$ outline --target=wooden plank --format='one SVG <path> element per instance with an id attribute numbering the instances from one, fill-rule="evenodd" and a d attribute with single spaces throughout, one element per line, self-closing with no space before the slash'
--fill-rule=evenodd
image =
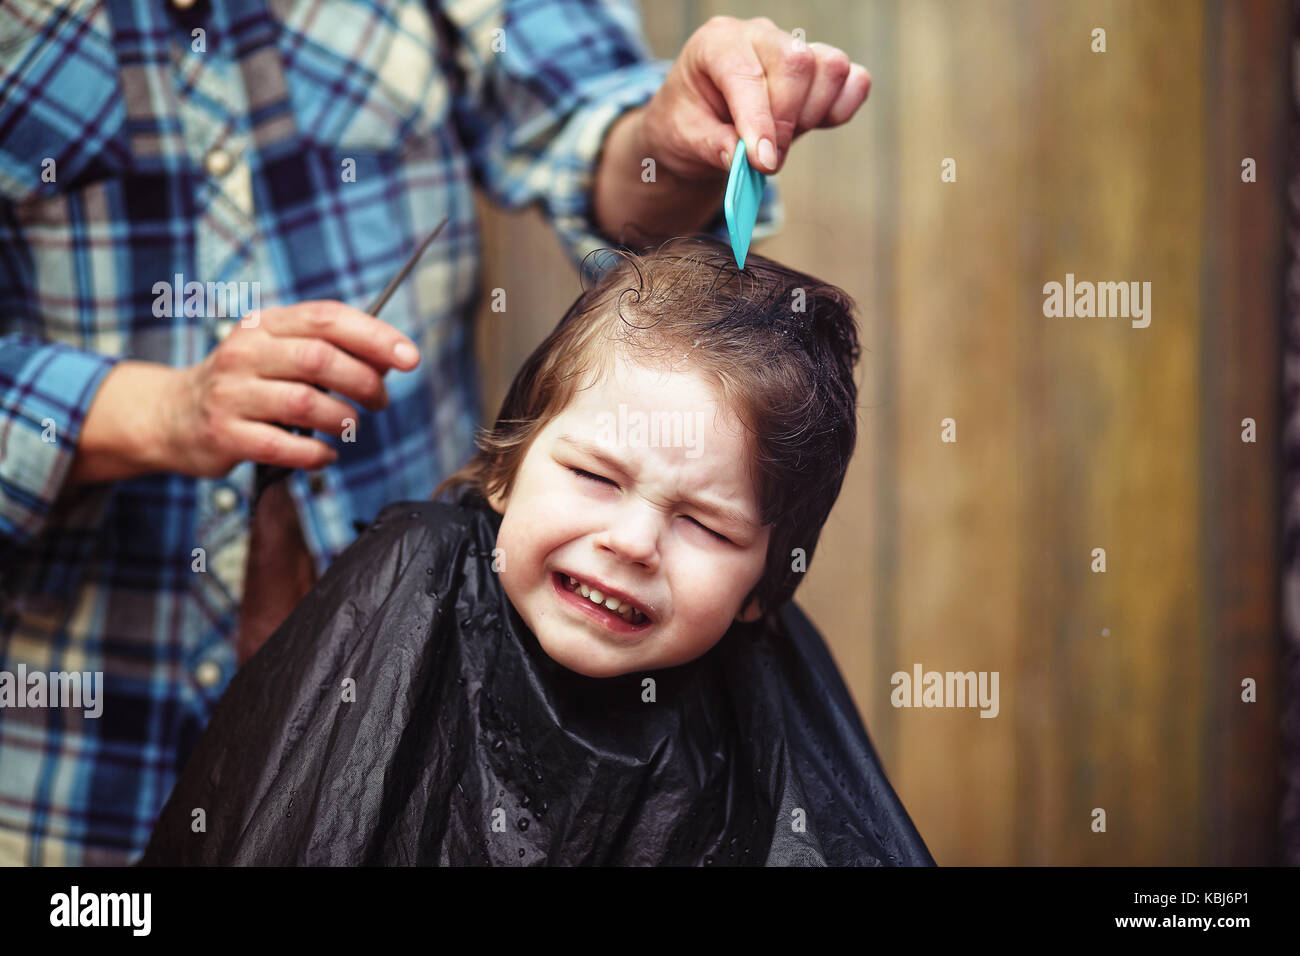
<path id="1" fill-rule="evenodd" d="M 1132 3 L 1027 5 L 1018 23 L 1021 48 L 1033 51 L 1022 75 L 1021 110 L 1033 135 L 1026 145 L 1025 217 L 1020 249 L 1025 296 L 1018 362 L 1022 409 L 1018 453 L 1023 466 L 1022 633 L 1032 664 L 1023 671 L 1021 694 L 1034 698 L 1043 722 L 1020 725 L 1022 768 L 1015 787 L 1032 827 L 1021 833 L 1020 855 L 1026 862 L 1150 864 L 1198 863 L 1204 655 L 1196 643 L 1197 505 L 1199 294 L 1203 110 L 1200 84 L 1187 82 L 1202 61 L 1202 8 L 1178 2 Z M 1046 319 L 1042 314 L 1042 282 L 1064 280 L 1067 273 L 1095 281 L 1151 281 L 1151 326 L 1139 330 L 1123 319 Z M 1090 552 L 1106 548 L 1107 573 L 1091 573 Z M 1091 52 L 1091 30 L 1107 30 L 1107 52 Z M 1091 832 L 1094 807 L 1107 811 L 1107 832 Z"/>
<path id="2" fill-rule="evenodd" d="M 898 630 L 893 670 L 996 671 L 1000 676 L 1000 713 L 983 720 L 975 709 L 898 709 L 899 789 L 912 794 L 909 810 L 938 861 L 953 864 L 1014 862 L 1017 816 L 1009 784 L 1015 772 L 1015 724 L 1020 717 L 1016 657 L 1018 580 L 1016 570 L 1017 492 L 1016 381 L 1007 373 L 1025 300 L 1012 255 L 1021 225 L 1018 215 L 1023 141 L 1014 104 L 1017 57 L 1010 3 L 975 5 L 915 2 L 900 6 L 898 48 L 903 72 L 892 80 L 899 99 L 899 198 L 894 309 L 896 454 L 892 465 L 897 493 L 895 579 Z M 941 422 L 956 420 L 956 443 L 941 442 Z M 956 182 L 940 181 L 944 158 L 956 160 Z"/>
<path id="3" fill-rule="evenodd" d="M 1207 685 L 1205 799 L 1201 827 L 1206 836 L 1205 862 L 1215 865 L 1279 864 L 1276 837 L 1279 699 L 1282 692 L 1278 636 L 1280 623 L 1275 571 L 1279 537 L 1279 370 L 1283 234 L 1286 180 L 1285 131 L 1289 25 L 1288 6 L 1275 0 L 1210 3 L 1206 26 L 1211 38 L 1204 80 L 1208 127 L 1205 190 L 1207 209 L 1203 269 L 1202 456 L 1202 642 L 1211 656 Z M 1249 156 L 1257 162 L 1257 182 L 1242 182 L 1242 159 Z M 1257 703 L 1240 700 L 1243 677 L 1256 679 Z M 1242 443 L 1242 419 L 1256 421 L 1257 442 Z"/>

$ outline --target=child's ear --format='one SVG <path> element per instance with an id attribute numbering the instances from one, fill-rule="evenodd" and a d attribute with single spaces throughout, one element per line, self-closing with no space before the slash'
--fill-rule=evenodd
<path id="1" fill-rule="evenodd" d="M 741 622 L 748 623 L 755 621 L 761 616 L 761 609 L 757 598 L 755 597 L 737 614 L 736 619 Z"/>

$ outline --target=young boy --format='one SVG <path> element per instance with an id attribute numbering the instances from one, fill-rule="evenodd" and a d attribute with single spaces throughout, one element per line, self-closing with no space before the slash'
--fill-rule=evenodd
<path id="1" fill-rule="evenodd" d="M 679 239 L 644 257 L 620 252 L 521 369 L 476 457 L 435 492 L 458 491 L 457 503 L 400 503 L 387 508 L 234 679 L 164 809 L 143 861 L 152 863 L 873 864 L 933 862 L 883 774 L 847 690 L 818 635 L 790 602 L 841 485 L 855 443 L 857 342 L 852 303 L 842 291 L 751 253 L 742 272 L 720 242 Z"/>

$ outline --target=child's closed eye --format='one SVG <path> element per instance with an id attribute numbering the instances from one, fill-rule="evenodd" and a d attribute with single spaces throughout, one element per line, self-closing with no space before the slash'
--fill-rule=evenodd
<path id="1" fill-rule="evenodd" d="M 617 487 L 616 483 L 610 479 L 590 472 L 582 469 L 570 466 L 569 470 L 578 476 Z"/>
<path id="2" fill-rule="evenodd" d="M 707 533 L 718 540 L 725 543 L 731 543 L 730 539 L 700 522 L 695 518 L 688 516 L 684 516 L 688 520 Z"/>
<path id="3" fill-rule="evenodd" d="M 567 466 L 570 471 L 581 478 L 618 488 L 617 483 L 606 477 L 572 466 Z M 730 539 L 688 515 L 683 515 L 684 518 L 714 538 L 725 543 L 732 543 Z"/>

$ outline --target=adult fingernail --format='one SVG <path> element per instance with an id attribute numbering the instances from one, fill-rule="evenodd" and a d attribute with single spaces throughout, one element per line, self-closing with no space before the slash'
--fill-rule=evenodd
<path id="1" fill-rule="evenodd" d="M 406 365 L 410 365 L 416 363 L 419 358 L 419 354 L 416 348 L 408 342 L 398 342 L 394 348 L 394 354 L 399 364 Z"/>
<path id="2" fill-rule="evenodd" d="M 758 148 L 758 158 L 763 165 L 770 169 L 775 169 L 777 161 L 776 151 L 770 140 L 764 138 L 759 141 Z"/>
<path id="3" fill-rule="evenodd" d="M 730 167 L 730 158 L 728 152 L 724 149 L 720 151 L 720 157 L 723 168 L 728 170 Z"/>

